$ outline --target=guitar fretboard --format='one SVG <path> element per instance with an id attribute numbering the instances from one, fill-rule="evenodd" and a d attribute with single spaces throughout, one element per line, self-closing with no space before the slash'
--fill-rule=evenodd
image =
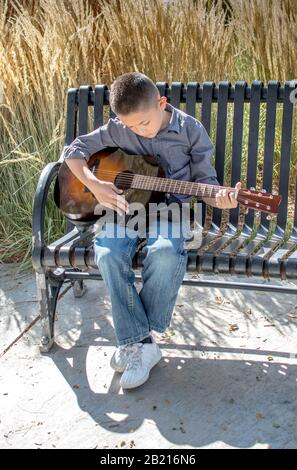
<path id="1" fill-rule="evenodd" d="M 223 188 L 222 186 L 199 183 L 179 180 L 169 179 L 164 178 L 141 175 L 135 174 L 133 178 L 131 186 L 134 189 L 140 189 L 154 191 L 166 192 L 168 193 L 190 195 L 196 196 L 213 198 L 219 189 Z"/>

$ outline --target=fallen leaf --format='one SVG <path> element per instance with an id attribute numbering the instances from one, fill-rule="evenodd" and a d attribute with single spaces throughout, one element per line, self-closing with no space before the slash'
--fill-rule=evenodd
<path id="1" fill-rule="evenodd" d="M 220 296 L 216 296 L 215 299 L 216 299 L 216 303 L 221 304 L 230 304 L 230 301 L 229 300 L 225 298 Z"/>
<path id="2" fill-rule="evenodd" d="M 229 324 L 229 331 L 234 331 L 239 329 L 238 325 L 236 324 Z"/>
<path id="3" fill-rule="evenodd" d="M 256 418 L 257 420 L 264 419 L 264 415 L 261 413 L 256 413 Z"/>
<path id="4" fill-rule="evenodd" d="M 289 316 L 287 317 L 293 318 L 297 318 L 297 313 L 292 313 L 287 315 Z"/>
<path id="5" fill-rule="evenodd" d="M 269 356 L 267 357 L 268 361 L 273 361 L 273 357 L 271 356 Z"/>

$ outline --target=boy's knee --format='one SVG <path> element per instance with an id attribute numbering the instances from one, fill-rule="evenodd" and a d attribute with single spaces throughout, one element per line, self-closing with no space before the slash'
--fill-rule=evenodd
<path id="1" fill-rule="evenodd" d="M 183 243 L 178 243 L 176 244 L 171 242 L 171 240 L 167 239 L 159 239 L 154 244 L 147 247 L 147 253 L 146 257 L 151 257 L 155 259 L 158 265 L 164 264 L 168 266 L 170 263 L 174 264 L 178 262 L 180 257 L 183 253 Z"/>
<path id="2" fill-rule="evenodd" d="M 130 260 L 131 258 L 129 254 L 122 250 L 117 245 L 109 246 L 102 246 L 96 245 L 94 249 L 94 256 L 95 262 L 99 268 L 102 267 L 110 269 L 114 271 L 118 268 L 122 269 L 123 264 L 124 265 L 130 264 Z"/>
<path id="3" fill-rule="evenodd" d="M 94 255 L 95 261 L 98 266 L 105 264 L 110 264 L 110 263 L 112 259 L 112 253 L 111 249 L 105 246 L 100 246 L 96 245 L 94 251 Z"/>
<path id="4" fill-rule="evenodd" d="M 162 257 L 163 253 L 165 255 L 173 256 L 176 254 L 180 254 L 183 249 L 183 239 L 179 238 L 174 239 L 168 238 L 159 238 L 151 245 L 150 246 L 151 250 L 154 251 L 158 252 Z"/>

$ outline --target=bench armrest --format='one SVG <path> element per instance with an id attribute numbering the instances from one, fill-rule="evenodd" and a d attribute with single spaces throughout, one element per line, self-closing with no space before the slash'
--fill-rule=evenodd
<path id="1" fill-rule="evenodd" d="M 39 272 L 43 272 L 43 268 L 41 262 L 41 257 L 44 246 L 44 235 L 45 209 L 48 192 L 52 182 L 57 176 L 61 163 L 62 162 L 52 162 L 46 165 L 41 172 L 35 193 L 34 198 L 32 218 L 32 263 L 35 270 Z"/>

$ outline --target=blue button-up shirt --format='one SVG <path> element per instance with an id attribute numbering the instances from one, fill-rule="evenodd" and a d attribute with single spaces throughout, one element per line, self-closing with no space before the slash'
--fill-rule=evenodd
<path id="1" fill-rule="evenodd" d="M 163 168 L 166 178 L 176 179 L 215 185 L 219 185 L 215 168 L 211 165 L 213 146 L 205 128 L 201 122 L 166 102 L 166 109 L 173 114 L 167 127 L 160 130 L 154 138 L 146 138 L 135 133 L 123 124 L 118 117 L 110 118 L 106 124 L 87 134 L 78 136 L 70 145 L 65 146 L 59 159 L 62 163 L 63 159 L 85 159 L 87 162 L 91 155 L 107 147 L 119 147 L 128 154 L 135 155 L 151 155 L 155 157 L 159 165 Z M 173 194 L 170 201 L 186 202 L 190 201 L 192 196 Z"/>

